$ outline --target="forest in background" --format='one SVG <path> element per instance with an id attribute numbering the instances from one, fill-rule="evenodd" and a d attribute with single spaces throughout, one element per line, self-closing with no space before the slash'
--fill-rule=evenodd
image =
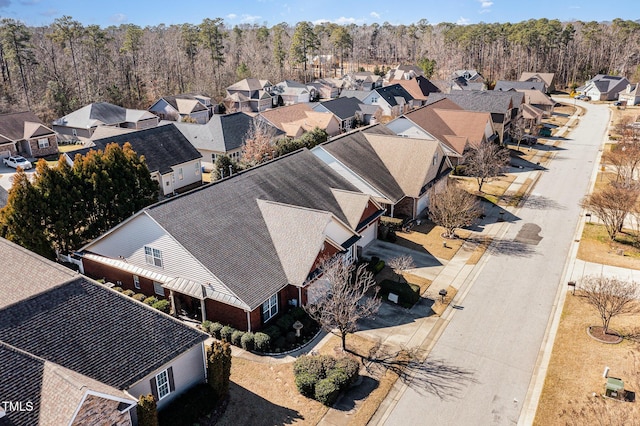
<path id="1" fill-rule="evenodd" d="M 92 102 L 105 101 L 131 108 L 146 109 L 161 96 L 193 92 L 209 94 L 218 102 L 224 97 L 224 88 L 243 78 L 254 77 L 277 83 L 284 79 L 309 80 L 314 77 L 332 77 L 364 68 L 381 73 L 400 63 L 419 64 L 428 70 L 427 76 L 434 79 L 448 79 L 452 71 L 458 69 L 476 69 L 490 82 L 502 79 L 516 79 L 524 71 L 555 72 L 557 88 L 576 86 L 599 73 L 622 75 L 636 82 L 640 79 L 640 22 L 618 19 L 608 23 L 580 22 L 563 23 L 557 20 L 541 19 L 512 23 L 487 23 L 460 25 L 450 23 L 430 24 L 425 18 L 411 25 L 374 24 L 341 26 L 329 22 L 315 25 L 305 21 L 292 26 L 282 22 L 271 27 L 249 24 L 227 27 L 221 18 L 205 18 L 200 24 L 164 25 L 141 27 L 131 24 L 103 28 L 96 25 L 84 25 L 67 15 L 44 27 L 28 27 L 20 21 L 6 18 L 0 20 L 0 113 L 31 109 L 47 123 Z"/>

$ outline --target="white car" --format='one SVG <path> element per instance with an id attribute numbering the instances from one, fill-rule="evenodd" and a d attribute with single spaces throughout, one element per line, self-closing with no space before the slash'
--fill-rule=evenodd
<path id="1" fill-rule="evenodd" d="M 20 167 L 24 170 L 30 169 L 33 167 L 31 162 L 21 156 L 11 156 L 3 159 L 3 163 L 8 166 L 14 168 L 18 169 L 16 168 Z"/>

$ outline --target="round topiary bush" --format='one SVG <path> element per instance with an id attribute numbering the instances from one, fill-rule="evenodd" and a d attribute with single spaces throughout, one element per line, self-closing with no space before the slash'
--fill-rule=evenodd
<path id="1" fill-rule="evenodd" d="M 254 350 L 254 333 L 250 332 L 247 332 L 242 335 L 241 340 L 241 347 L 245 350 L 250 351 Z"/>
<path id="2" fill-rule="evenodd" d="M 314 399 L 318 401 L 327 406 L 330 406 L 334 404 L 340 392 L 339 388 L 334 381 L 329 378 L 325 378 L 317 382 L 315 386 Z"/>
<path id="3" fill-rule="evenodd" d="M 151 297 L 147 297 L 143 300 L 143 304 L 144 303 L 148 305 L 151 306 L 159 300 L 154 296 L 149 296 Z"/>
<path id="4" fill-rule="evenodd" d="M 350 386 L 356 382 L 359 376 L 360 364 L 357 360 L 349 357 L 344 357 L 337 360 L 334 367 L 334 371 L 343 371 L 347 375 L 348 379 L 346 386 Z"/>
<path id="5" fill-rule="evenodd" d="M 133 295 L 132 298 L 141 302 L 143 302 L 147 297 L 147 296 L 141 293 L 137 293 Z"/>
<path id="6" fill-rule="evenodd" d="M 209 327 L 211 326 L 212 322 L 208 320 L 206 320 L 201 323 L 201 329 L 206 332 L 209 333 Z"/>
<path id="7" fill-rule="evenodd" d="M 164 300 L 158 300 L 154 303 L 151 306 L 155 309 L 156 309 L 165 313 L 169 313 L 170 309 L 170 302 L 167 300 L 162 299 Z"/>
<path id="8" fill-rule="evenodd" d="M 121 293 L 127 296 L 131 297 L 136 294 L 135 293 L 133 290 L 131 290 L 127 289 L 129 290 L 125 290 Z"/>
<path id="9" fill-rule="evenodd" d="M 306 372 L 301 373 L 296 375 L 295 380 L 296 386 L 299 392 L 303 395 L 310 398 L 314 398 L 315 394 L 315 386 L 318 380 L 315 376 Z"/>
<path id="10" fill-rule="evenodd" d="M 270 348 L 271 344 L 271 340 L 270 336 L 265 333 L 259 332 L 254 334 L 254 341 L 255 349 L 258 351 L 263 352 L 267 352 Z"/>
<path id="11" fill-rule="evenodd" d="M 118 286 L 114 286 L 116 287 L 112 287 L 112 290 L 119 292 L 123 292 L 123 288 Z"/>
<path id="12" fill-rule="evenodd" d="M 220 331 L 220 339 L 227 342 L 231 343 L 231 337 L 234 331 L 236 331 L 234 328 L 228 325 L 225 325 Z"/>
<path id="13" fill-rule="evenodd" d="M 222 324 L 218 322 L 212 322 L 209 328 L 209 333 L 214 337 L 217 339 L 221 339 L 220 332 L 223 327 L 223 324 Z"/>
<path id="14" fill-rule="evenodd" d="M 243 336 L 245 333 L 244 331 L 236 330 L 232 333 L 231 338 L 231 343 L 232 345 L 240 347 L 241 345 L 241 340 Z"/>
<path id="15" fill-rule="evenodd" d="M 350 379 L 345 371 L 340 369 L 333 369 L 330 373 L 326 378 L 332 380 L 339 390 L 347 387 L 350 383 L 349 384 Z"/>

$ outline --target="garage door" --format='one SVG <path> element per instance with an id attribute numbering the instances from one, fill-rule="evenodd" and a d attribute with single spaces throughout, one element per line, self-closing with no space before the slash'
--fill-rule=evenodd
<path id="1" fill-rule="evenodd" d="M 375 222 L 363 231 L 361 233 L 362 238 L 357 242 L 357 246 L 362 247 L 366 246 L 368 244 L 372 241 L 376 239 L 377 222 Z"/>
<path id="2" fill-rule="evenodd" d="M 422 197 L 418 199 L 417 208 L 417 215 L 420 215 L 423 211 L 423 210 L 427 208 L 429 203 L 429 194 L 427 191 Z"/>

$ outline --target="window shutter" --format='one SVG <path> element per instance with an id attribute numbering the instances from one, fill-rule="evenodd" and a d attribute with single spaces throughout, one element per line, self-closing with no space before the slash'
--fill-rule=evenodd
<path id="1" fill-rule="evenodd" d="M 158 401 L 159 399 L 158 393 L 156 380 L 155 376 L 151 378 L 150 383 L 151 392 L 155 400 Z"/>
<path id="2" fill-rule="evenodd" d="M 175 386 L 173 372 L 173 368 L 171 367 L 170 366 L 167 370 L 168 379 L 170 392 L 172 392 L 175 390 Z"/>

